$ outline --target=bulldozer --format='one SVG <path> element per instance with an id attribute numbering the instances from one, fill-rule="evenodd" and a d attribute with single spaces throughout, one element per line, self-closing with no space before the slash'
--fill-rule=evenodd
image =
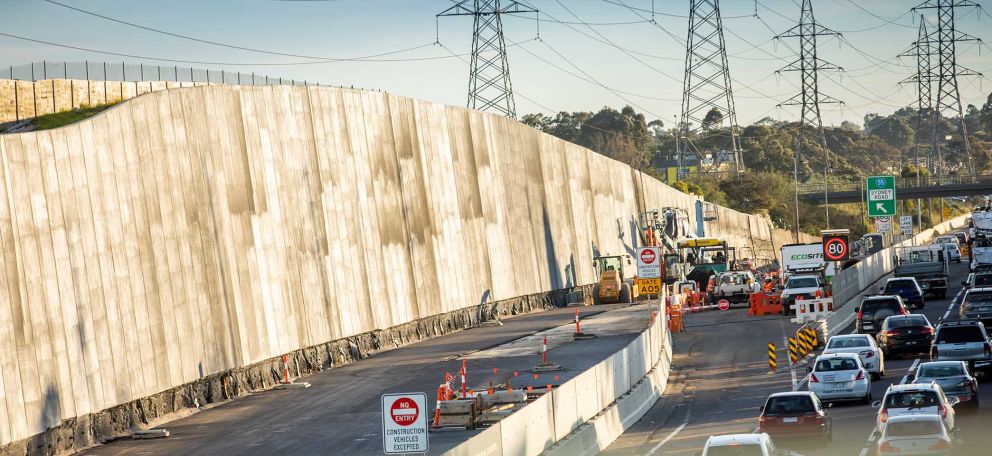
<path id="1" fill-rule="evenodd" d="M 628 278 L 624 270 L 625 265 L 630 266 L 632 261 L 629 255 L 621 256 L 600 256 L 594 258 L 594 268 L 597 272 L 599 279 L 593 290 L 594 304 L 631 303 L 637 296 L 637 287 L 628 282 Z"/>

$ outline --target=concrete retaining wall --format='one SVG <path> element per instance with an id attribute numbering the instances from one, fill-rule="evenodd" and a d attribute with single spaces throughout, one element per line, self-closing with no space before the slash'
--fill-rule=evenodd
<path id="1" fill-rule="evenodd" d="M 606 157 L 497 116 L 387 94 L 321 87 L 250 87 L 206 86 L 148 93 L 83 122 L 55 130 L 0 136 L 0 347 L 0 445 L 30 437 L 73 420 L 299 350 L 428 319 L 489 303 L 593 282 L 592 256 L 634 252 L 638 209 L 684 206 L 695 219 L 695 200 Z M 761 251 L 772 242 L 768 220 L 723 209 L 706 230 Z M 144 420 L 159 412 L 148 410 L 116 420 Z"/>
<path id="2" fill-rule="evenodd" d="M 35 81 L 0 79 L 0 123 L 30 118 L 75 109 L 86 106 L 94 106 L 127 100 L 146 93 L 174 88 L 207 85 L 205 82 L 140 81 L 93 81 L 69 79 L 51 79 Z"/>

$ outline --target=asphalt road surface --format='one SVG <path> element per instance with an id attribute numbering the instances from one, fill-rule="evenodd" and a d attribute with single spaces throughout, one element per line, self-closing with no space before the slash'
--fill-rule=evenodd
<path id="1" fill-rule="evenodd" d="M 778 338 L 796 326 L 780 318 L 749 318 L 743 310 L 690 315 L 687 321 L 687 332 L 674 335 L 673 379 L 663 398 L 637 423 L 602 453 L 608 455 L 698 455 L 709 435 L 756 432 L 759 408 L 770 393 L 805 388 L 805 369 L 797 369 L 794 382 L 791 370 L 767 376 L 765 343 Z M 806 456 L 874 455 L 878 435 L 873 431 L 877 412 L 870 406 L 857 403 L 836 403 L 829 409 L 833 425 L 833 440 L 826 448 L 800 442 L 780 442 L 794 454 Z M 977 411 L 958 410 L 959 430 L 957 438 L 962 447 L 959 456 L 992 456 L 992 432 L 988 432 L 992 423 L 992 382 L 981 382 L 979 394 L 981 406 Z M 946 299 L 928 298 L 925 308 L 913 312 L 925 314 L 935 326 L 942 319 L 957 320 L 958 295 L 968 271 L 966 259 L 962 264 L 951 264 L 950 290 Z M 889 357 L 885 359 L 886 376 L 872 383 L 873 399 L 881 399 L 889 385 L 902 382 L 909 369 L 921 357 Z M 853 324 L 843 332 L 853 332 Z"/>

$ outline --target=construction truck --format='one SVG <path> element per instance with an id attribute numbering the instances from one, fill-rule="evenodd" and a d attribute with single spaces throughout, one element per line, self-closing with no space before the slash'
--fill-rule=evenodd
<path id="1" fill-rule="evenodd" d="M 695 238 L 679 240 L 677 244 L 679 257 L 691 267 L 686 274 L 686 279 L 696 281 L 701 289 L 707 286 L 711 276 L 733 269 L 736 262 L 736 249 L 728 246 L 725 240 L 718 238 Z"/>
<path id="2" fill-rule="evenodd" d="M 594 266 L 599 278 L 593 290 L 594 304 L 630 303 L 638 296 L 636 284 L 632 283 L 633 274 L 627 274 L 625 267 L 629 270 L 633 269 L 630 255 L 621 256 L 600 256 L 594 258 Z"/>

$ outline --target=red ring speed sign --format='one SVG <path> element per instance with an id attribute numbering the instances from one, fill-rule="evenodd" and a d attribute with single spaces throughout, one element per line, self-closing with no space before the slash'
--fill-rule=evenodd
<path id="1" fill-rule="evenodd" d="M 847 258 L 849 246 L 846 238 L 842 237 L 834 237 L 826 240 L 823 245 L 824 255 L 827 260 L 834 261 L 841 261 Z"/>

